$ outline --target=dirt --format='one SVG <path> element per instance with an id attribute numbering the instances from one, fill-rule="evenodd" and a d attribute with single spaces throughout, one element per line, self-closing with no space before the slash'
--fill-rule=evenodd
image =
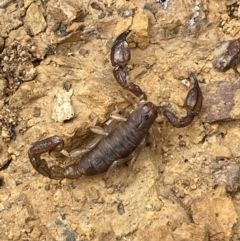
<path id="1" fill-rule="evenodd" d="M 16 1 L 2 0 L 0 4 L 0 133 L 0 240 L 27 240 L 130 241 L 154 240 L 165 241 L 213 241 L 231 240 L 236 241 L 240 239 L 240 223 L 238 218 L 240 214 L 239 172 L 240 140 L 240 89 L 239 80 L 240 64 L 234 62 L 235 66 L 223 72 L 213 68 L 214 50 L 218 43 L 240 38 L 240 2 L 232 0 L 212 1 L 171 0 L 163 1 L 144 0 L 134 1 L 117 0 L 87 1 L 42 1 L 20 0 Z M 53 135 L 59 135 L 64 139 L 67 152 L 86 145 L 95 137 L 90 128 L 93 124 L 102 125 L 107 121 L 114 110 L 123 110 L 131 104 L 123 97 L 122 89 L 113 78 L 110 57 L 111 46 L 118 35 L 128 29 L 133 30 L 128 38 L 132 56 L 127 66 L 129 79 L 140 86 L 146 93 L 150 101 L 157 105 L 165 104 L 179 116 L 187 115 L 183 107 L 187 93 L 194 83 L 189 74 L 193 71 L 199 80 L 204 99 L 202 110 L 190 126 L 176 129 L 160 115 L 151 131 L 133 168 L 126 164 L 116 168 L 107 177 L 105 173 L 90 177 L 84 176 L 76 180 L 50 180 L 34 170 L 28 158 L 28 149 L 37 141 Z M 56 164 L 64 166 L 74 161 L 56 153 L 44 155 L 50 166 Z"/>

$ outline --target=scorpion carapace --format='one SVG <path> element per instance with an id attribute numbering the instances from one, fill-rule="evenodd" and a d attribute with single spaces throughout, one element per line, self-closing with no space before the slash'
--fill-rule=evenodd
<path id="1" fill-rule="evenodd" d="M 130 160 L 135 160 L 138 156 L 141 144 L 155 120 L 158 114 L 163 114 L 174 127 L 184 127 L 190 124 L 201 109 L 203 97 L 195 74 L 191 73 L 191 75 L 194 80 L 194 86 L 188 93 L 185 103 L 185 107 L 188 112 L 186 116 L 180 119 L 165 106 L 157 106 L 150 102 L 147 102 L 147 96 L 138 85 L 127 81 L 126 76 L 125 64 L 130 60 L 131 53 L 126 38 L 130 31 L 130 29 L 118 36 L 113 45 L 111 52 L 111 61 L 114 68 L 113 73 L 114 77 L 119 84 L 139 98 L 140 102 L 139 106 L 129 114 L 127 120 L 121 122 L 109 132 L 107 136 L 98 139 L 94 145 L 89 145 L 88 151 L 76 162 L 65 167 L 54 165 L 49 168 L 45 159 L 41 159 L 42 153 L 51 152 L 63 152 L 64 142 L 59 136 L 53 136 L 37 142 L 29 149 L 28 153 L 29 159 L 36 171 L 43 175 L 52 179 L 61 180 L 65 178 L 71 179 L 75 179 L 83 175 L 93 175 L 105 172 L 111 167 L 117 164 L 123 163 Z M 71 157 L 71 152 L 69 156 Z"/>

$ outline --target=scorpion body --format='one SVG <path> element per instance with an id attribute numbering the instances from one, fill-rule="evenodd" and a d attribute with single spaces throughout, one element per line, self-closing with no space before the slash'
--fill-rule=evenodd
<path id="1" fill-rule="evenodd" d="M 34 168 L 43 175 L 53 179 L 62 179 L 64 178 L 75 179 L 83 175 L 93 175 L 107 171 L 112 164 L 117 160 L 128 157 L 133 152 L 134 152 L 142 140 L 147 134 L 149 129 L 157 116 L 157 108 L 151 102 L 147 102 L 134 110 L 127 120 L 119 124 L 109 135 L 104 138 L 90 151 L 78 161 L 63 168 L 59 166 L 55 165 L 49 168 L 46 161 L 44 159 L 40 159 L 40 155 L 45 152 L 60 151 L 64 148 L 64 142 L 60 137 L 56 136 L 51 137 L 37 143 L 30 148 L 28 154 Z"/>
<path id="2" fill-rule="evenodd" d="M 83 175 L 93 175 L 105 172 L 112 166 L 117 163 L 121 163 L 133 159 L 137 156 L 137 148 L 147 134 L 158 114 L 163 114 L 173 126 L 180 128 L 189 125 L 200 111 L 202 103 L 202 94 L 196 77 L 192 72 L 191 75 L 194 80 L 194 86 L 188 93 L 185 103 L 185 107 L 189 113 L 186 116 L 180 119 L 165 106 L 157 106 L 152 103 L 147 101 L 146 95 L 138 85 L 127 81 L 126 76 L 126 71 L 124 66 L 130 59 L 131 53 L 125 37 L 132 31 L 128 30 L 118 36 L 113 45 L 111 52 L 111 61 L 114 68 L 113 73 L 114 78 L 121 86 L 129 91 L 139 98 L 140 102 L 140 106 L 131 112 L 127 120 L 122 122 L 118 125 L 105 137 L 100 139 L 92 149 L 85 154 L 76 162 L 65 167 L 54 165 L 49 168 L 45 159 L 41 159 L 41 154 L 48 152 L 61 152 L 64 147 L 64 141 L 58 136 L 53 136 L 37 142 L 29 149 L 28 154 L 30 161 L 35 169 L 41 174 L 52 179 L 56 179 L 61 180 L 65 178 L 71 179 L 75 179 Z"/>

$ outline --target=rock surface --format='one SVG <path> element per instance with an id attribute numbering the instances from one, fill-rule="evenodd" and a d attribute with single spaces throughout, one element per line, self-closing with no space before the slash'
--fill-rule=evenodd
<path id="1" fill-rule="evenodd" d="M 53 240 L 104 241 L 121 240 L 136 241 L 227 240 L 236 241 L 240 239 L 240 222 L 236 220 L 240 214 L 238 174 L 234 167 L 238 167 L 240 152 L 239 73 L 239 64 L 222 72 L 213 67 L 214 49 L 218 43 L 240 38 L 239 11 L 239 1 L 216 0 L 208 1 L 173 0 L 169 1 L 140 0 L 136 1 L 115 0 L 97 1 L 55 1 L 26 0 L 24 1 L 1 1 L 0 6 L 0 108 L 0 240 Z M 122 88 L 114 81 L 109 55 L 116 36 L 127 29 L 133 30 L 128 38 L 132 57 L 127 67 L 129 79 L 140 86 L 146 93 L 149 100 L 157 105 L 166 104 L 181 117 L 187 113 L 183 108 L 185 98 L 193 83 L 189 76 L 192 71 L 198 77 L 204 98 L 202 110 L 191 125 L 180 129 L 173 128 L 163 117 L 159 116 L 157 125 L 153 126 L 147 142 L 133 168 L 123 165 L 112 171 L 108 179 L 105 174 L 89 177 L 82 177 L 76 180 L 50 180 L 36 172 L 30 164 L 27 152 L 34 142 L 53 135 L 59 135 L 64 139 L 66 151 L 85 146 L 96 136 L 89 131 L 92 124 L 103 125 L 113 111 L 126 109 L 130 103 L 122 96 Z M 74 161 L 54 152 L 43 156 L 50 165 L 67 165 Z M 231 195 L 227 197 L 224 186 Z M 214 162 L 220 158 L 224 163 Z"/>

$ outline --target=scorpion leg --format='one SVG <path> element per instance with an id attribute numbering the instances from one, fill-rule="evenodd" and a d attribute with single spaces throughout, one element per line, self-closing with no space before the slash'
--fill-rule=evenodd
<path id="1" fill-rule="evenodd" d="M 72 152 L 67 152 L 66 150 L 62 150 L 61 152 L 64 156 L 68 157 L 73 158 L 79 157 L 88 152 L 96 146 L 103 137 L 103 135 L 101 136 L 99 136 L 95 138 L 84 148 L 77 148 L 71 151 Z"/>
<path id="2" fill-rule="evenodd" d="M 153 148 L 151 149 L 156 150 L 157 144 L 155 143 L 157 143 L 155 134 L 153 130 L 153 126 L 149 129 L 149 133 L 152 139 L 152 146 Z M 154 122 L 153 125 L 156 125 L 157 128 L 160 128 L 158 127 L 156 122 Z"/>
<path id="3" fill-rule="evenodd" d="M 103 128 L 99 126 L 92 126 L 91 128 L 90 126 L 90 130 L 94 133 L 100 135 L 107 136 L 109 133 Z"/>
<path id="4" fill-rule="evenodd" d="M 124 91 L 125 92 L 121 92 L 122 96 L 130 103 L 131 103 L 131 104 L 134 108 L 134 109 L 138 108 L 139 104 L 139 100 L 138 102 L 135 98 L 132 97 L 134 96 L 129 96 L 129 93 Z"/>
<path id="5" fill-rule="evenodd" d="M 114 113 L 110 115 L 111 118 L 117 121 L 125 121 L 128 119 L 126 117 L 120 114 Z"/>
<path id="6" fill-rule="evenodd" d="M 180 119 L 172 112 L 168 110 L 166 106 L 159 106 L 158 108 L 158 112 L 162 113 L 174 127 L 180 128 L 189 125 L 193 120 L 196 115 L 198 115 L 199 111 L 201 110 L 203 97 L 202 94 L 201 90 L 198 83 L 198 80 L 194 73 L 191 73 L 191 75 L 194 80 L 194 84 L 193 88 L 189 91 L 185 101 L 184 107 L 187 109 L 188 113 L 186 116 Z"/>
<path id="7" fill-rule="evenodd" d="M 144 145 L 145 143 L 146 145 L 146 135 L 142 140 L 138 147 L 137 148 L 134 152 L 130 161 L 129 167 L 130 171 L 132 170 L 136 161 L 139 156 L 142 149 Z"/>
<path id="8" fill-rule="evenodd" d="M 80 147 L 81 148 L 77 148 L 68 153 L 66 150 L 62 150 L 61 152 L 64 156 L 68 157 L 73 158 L 79 157 L 88 152 L 92 149 L 101 141 L 103 137 L 108 135 L 109 133 L 102 128 L 98 126 L 94 127 L 94 128 L 92 127 L 90 128 L 92 132 L 99 135 L 95 138 L 84 148 Z"/>

